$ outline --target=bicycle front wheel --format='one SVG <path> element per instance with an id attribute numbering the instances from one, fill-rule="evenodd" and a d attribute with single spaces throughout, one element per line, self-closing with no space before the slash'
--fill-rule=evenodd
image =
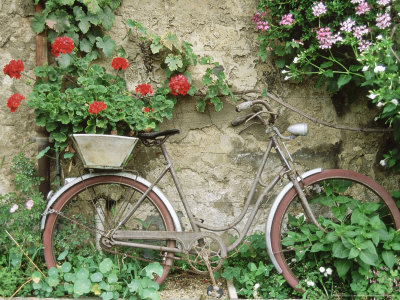
<path id="1" fill-rule="evenodd" d="M 158 262 L 163 266 L 163 274 L 155 279 L 158 284 L 162 283 L 167 276 L 173 263 L 173 253 L 122 246 L 114 246 L 108 242 L 107 235 L 134 207 L 137 202 L 147 189 L 142 183 L 127 177 L 116 175 L 102 175 L 86 179 L 73 186 L 60 195 L 52 207 L 54 211 L 48 215 L 43 235 L 44 252 L 46 263 L 48 268 L 57 266 L 57 261 L 70 255 L 89 257 L 96 255 L 102 255 L 108 252 L 121 255 L 123 257 L 140 258 L 145 261 Z M 174 226 L 172 218 L 165 205 L 155 193 L 151 191 L 120 230 L 163 231 L 174 231 Z M 170 240 L 129 240 L 129 242 L 139 243 L 170 247 L 175 247 L 175 242 Z"/>
<path id="2" fill-rule="evenodd" d="M 400 229 L 400 213 L 395 203 L 389 194 L 378 184 L 367 176 L 348 170 L 327 170 L 306 178 L 301 184 L 313 212 L 324 231 L 320 230 L 307 218 L 295 188 L 290 189 L 279 204 L 273 219 L 270 239 L 274 256 L 279 265 L 286 280 L 292 288 L 303 291 L 312 273 L 318 273 L 319 269 L 323 270 L 329 268 L 334 271 L 337 281 L 345 281 L 346 269 L 349 277 L 352 268 L 357 268 L 357 262 L 365 265 L 364 257 L 360 253 L 369 249 L 361 249 L 358 245 L 370 238 L 375 239 L 373 244 L 376 245 L 377 240 L 376 236 L 372 238 L 374 230 L 381 229 L 382 224 L 388 228 Z M 340 279 L 338 275 L 338 268 L 340 268 Z M 354 252 L 350 253 L 353 244 Z M 364 245 L 372 245 L 367 241 Z M 336 289 L 340 290 L 340 286 L 336 285 Z M 362 233 L 359 228 L 364 228 Z"/>

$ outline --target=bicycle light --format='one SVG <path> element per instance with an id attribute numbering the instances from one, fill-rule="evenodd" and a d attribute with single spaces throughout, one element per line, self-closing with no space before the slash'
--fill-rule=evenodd
<path id="1" fill-rule="evenodd" d="M 296 136 L 303 136 L 307 135 L 308 131 L 308 125 L 305 123 L 298 123 L 300 124 L 295 124 L 288 127 L 287 131 Z"/>

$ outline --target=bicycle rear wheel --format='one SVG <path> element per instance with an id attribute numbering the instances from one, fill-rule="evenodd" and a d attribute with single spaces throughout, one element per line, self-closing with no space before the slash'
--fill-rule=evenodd
<path id="1" fill-rule="evenodd" d="M 333 242 L 337 241 L 339 248 L 341 239 L 349 239 L 350 243 L 358 237 L 344 232 L 340 234 L 335 224 L 341 226 L 366 224 L 373 218 L 377 221 L 376 225 L 380 227 L 379 218 L 389 228 L 400 229 L 400 213 L 395 203 L 389 194 L 378 184 L 367 176 L 348 170 L 327 170 L 306 178 L 302 185 L 312 210 L 320 225 L 324 228 L 325 232 L 319 230 L 306 216 L 295 188 L 290 189 L 279 204 L 273 219 L 270 239 L 274 256 L 282 270 L 282 274 L 291 287 L 299 291 L 304 291 L 298 287 L 299 283 L 307 281 L 306 275 L 322 267 L 337 271 L 338 260 L 343 268 L 353 268 L 359 257 L 346 260 L 347 266 L 343 266 L 345 257 L 339 258 L 338 256 L 344 256 L 350 249 L 343 248 L 343 255 L 333 252 L 331 248 Z M 359 214 L 360 210 L 371 218 L 366 220 L 363 214 Z M 308 260 L 308 265 L 304 263 Z"/>
<path id="2" fill-rule="evenodd" d="M 102 238 L 106 236 L 127 214 L 147 189 L 142 183 L 127 177 L 115 175 L 102 175 L 86 179 L 71 187 L 58 197 L 52 208 L 56 211 L 48 215 L 43 235 L 44 252 L 47 268 L 56 267 L 58 255 L 68 253 L 88 257 L 108 252 L 116 253 L 125 257 L 141 258 L 146 261 L 157 261 L 163 265 L 163 274 L 155 279 L 158 284 L 162 283 L 167 276 L 173 263 L 173 253 L 119 246 L 107 245 Z M 174 226 L 172 218 L 165 205 L 154 192 L 151 191 L 122 228 L 128 230 L 165 231 L 174 231 Z M 128 240 L 132 242 L 171 247 L 175 247 L 175 242 L 170 240 L 165 241 L 155 240 Z"/>

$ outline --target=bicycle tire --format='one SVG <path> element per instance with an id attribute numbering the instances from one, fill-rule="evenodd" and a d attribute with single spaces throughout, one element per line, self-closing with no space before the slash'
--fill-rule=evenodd
<path id="1" fill-rule="evenodd" d="M 57 267 L 57 256 L 65 250 L 79 251 L 80 255 L 90 256 L 95 252 L 94 245 L 99 249 L 99 237 L 103 235 L 117 224 L 137 199 L 147 190 L 147 186 L 133 179 L 116 175 L 102 175 L 86 179 L 68 189 L 58 197 L 52 208 L 58 212 L 48 214 L 43 234 L 44 256 L 48 268 Z M 152 190 L 137 209 L 135 214 L 130 217 L 128 222 L 124 226 L 128 229 L 142 230 L 144 226 L 149 230 L 157 230 L 174 231 L 175 227 L 171 216 L 163 202 Z M 140 250 L 130 247 L 113 247 L 111 250 L 123 255 L 139 256 L 138 253 L 145 256 L 146 260 L 153 261 L 159 261 L 163 267 L 163 274 L 154 278 L 157 283 L 161 284 L 166 278 L 173 264 L 174 253 L 165 251 L 160 258 L 154 257 L 154 250 Z M 175 241 L 170 240 L 161 242 L 163 246 L 176 247 Z M 145 241 L 149 243 L 160 245 L 160 241 Z M 139 218 L 142 213 L 143 217 Z"/>
<path id="2" fill-rule="evenodd" d="M 323 183 L 336 182 L 342 182 L 347 184 L 353 183 L 355 187 L 353 191 L 345 191 L 352 197 L 358 194 L 359 199 L 355 199 L 359 202 L 362 197 L 373 195 L 383 203 L 381 211 L 385 211 L 387 216 L 385 224 L 390 226 L 396 229 L 400 229 L 400 212 L 396 204 L 388 192 L 380 185 L 370 178 L 366 176 L 349 170 L 334 169 L 325 171 L 310 176 L 304 179 L 304 186 L 301 182 L 302 187 L 321 187 Z M 301 206 L 295 189 L 293 186 L 286 194 L 278 206 L 273 219 L 271 233 L 271 242 L 273 254 L 277 262 L 282 270 L 282 274 L 291 287 L 301 292 L 305 292 L 297 287 L 299 283 L 303 278 L 298 278 L 294 270 L 294 266 L 291 266 L 293 258 L 293 252 L 299 249 L 291 251 L 282 244 L 282 240 L 285 236 L 284 231 L 288 224 L 288 215 L 289 211 L 294 212 L 293 207 L 297 201 L 297 207 Z M 364 192 L 359 188 L 367 188 Z M 314 215 L 318 218 L 318 214 Z"/>

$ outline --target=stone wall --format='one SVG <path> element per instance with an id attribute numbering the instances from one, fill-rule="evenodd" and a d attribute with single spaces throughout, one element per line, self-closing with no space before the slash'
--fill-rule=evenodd
<path id="1" fill-rule="evenodd" d="M 374 109 L 368 109 L 362 98 L 351 105 L 345 104 L 344 113 L 338 116 L 330 96 L 323 91 L 313 89 L 313 82 L 297 83 L 283 81 L 271 62 L 262 63 L 256 55 L 258 48 L 251 16 L 256 7 L 256 0 L 197 0 L 174 0 L 132 1 L 126 0 L 118 10 L 115 24 L 110 34 L 128 51 L 129 59 L 135 61 L 125 74 L 131 90 L 140 82 L 149 82 L 135 38 L 125 38 L 128 30 L 125 21 L 131 19 L 137 20 L 160 36 L 170 31 L 192 44 L 196 54 L 211 56 L 223 65 L 234 90 L 262 89 L 266 87 L 297 108 L 325 121 L 352 126 L 368 127 L 373 126 Z M 169 139 L 167 147 L 189 201 L 195 205 L 195 215 L 215 224 L 230 223 L 240 212 L 266 145 L 266 137 L 261 126 L 253 126 L 240 133 L 244 127 L 232 128 L 229 121 L 237 117 L 233 103 L 225 101 L 223 110 L 218 113 L 208 106 L 205 113 L 198 113 L 195 108 L 196 99 L 184 97 L 178 101 L 173 119 L 162 124 L 161 129 L 179 128 L 181 133 Z M 337 130 L 309 122 L 309 135 L 288 143 L 288 147 L 299 164 L 300 171 L 317 167 L 330 168 L 346 168 L 365 173 L 373 177 L 390 190 L 399 189 L 399 176 L 390 176 L 380 168 L 379 162 L 389 136 Z M 12 58 L 25 60 L 28 71 L 34 66 L 34 35 L 30 29 L 30 18 L 34 9 L 32 5 L 20 5 L 29 1 L 3 0 L 1 7 L 0 61 L 3 66 Z M 4 103 L 13 92 L 29 93 L 29 89 L 20 82 L 15 84 L 2 75 L 0 95 L 2 100 L 0 115 L 1 156 L 5 158 L 0 179 L 0 193 L 10 189 L 10 178 L 7 172 L 13 154 L 22 148 L 33 134 L 33 114 L 22 106 L 18 113 L 10 114 Z M 138 145 L 131 165 L 147 178 L 154 179 L 163 166 L 159 150 Z M 308 120 L 272 102 L 273 107 L 281 114 L 277 125 L 283 131 L 291 124 Z M 177 211 L 184 210 L 177 201 L 178 197 L 170 178 L 162 181 L 159 185 L 171 200 Z M 263 174 L 264 181 L 269 180 L 271 172 L 279 166 L 275 153 L 267 166 L 268 171 Z M 202 67 L 192 69 L 194 84 L 200 82 Z M 76 172 L 65 166 L 64 173 L 66 177 L 73 176 Z M 156 86 L 159 81 L 157 75 L 159 70 L 155 69 L 152 85 Z M 258 224 L 264 224 L 266 215 L 261 215 Z M 30 152 L 34 153 L 35 148 L 30 146 Z M 187 219 L 182 222 L 187 226 Z"/>

